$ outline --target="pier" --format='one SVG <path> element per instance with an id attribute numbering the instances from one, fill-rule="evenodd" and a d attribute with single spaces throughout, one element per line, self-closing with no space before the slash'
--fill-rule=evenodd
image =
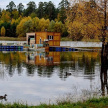
<path id="1" fill-rule="evenodd" d="M 80 48 L 75 48 L 63 46 L 50 46 L 49 49 L 49 51 L 64 52 L 69 51 L 67 52 L 74 51 L 100 51 L 100 49 L 92 49 Z"/>
<path id="2" fill-rule="evenodd" d="M 23 51 L 23 46 L 13 46 L 1 45 L 0 47 L 0 51 Z"/>

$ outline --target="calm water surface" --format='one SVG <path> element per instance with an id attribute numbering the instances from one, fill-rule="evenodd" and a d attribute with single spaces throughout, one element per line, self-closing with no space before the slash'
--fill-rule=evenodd
<path id="1" fill-rule="evenodd" d="M 53 102 L 56 103 L 56 100 L 60 97 L 65 95 L 66 94 L 70 93 L 75 95 L 79 95 L 85 91 L 89 91 L 91 92 L 95 90 L 99 91 L 101 90 L 100 71 L 101 63 L 100 52 L 47 52 L 43 53 L 35 52 L 0 52 L 0 95 L 8 94 L 7 95 L 7 102 L 12 102 L 10 103 L 17 102 L 22 102 L 35 105 L 39 104 L 40 102 L 45 103 Z M 72 75 L 70 75 L 66 74 L 67 72 Z M 5 99 L 0 101 L 5 102 Z"/>

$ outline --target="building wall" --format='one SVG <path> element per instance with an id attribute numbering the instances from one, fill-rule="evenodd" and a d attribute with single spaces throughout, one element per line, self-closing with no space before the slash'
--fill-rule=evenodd
<path id="1" fill-rule="evenodd" d="M 53 40 L 49 40 L 48 44 L 49 42 L 49 46 L 60 46 L 60 40 L 61 36 L 60 35 L 62 34 L 53 32 L 47 32 L 47 36 L 50 35 L 54 36 L 53 37 Z"/>
<path id="2" fill-rule="evenodd" d="M 40 44 L 40 38 L 41 40 L 41 45 L 46 38 L 47 40 L 47 32 L 36 32 L 36 44 Z"/>

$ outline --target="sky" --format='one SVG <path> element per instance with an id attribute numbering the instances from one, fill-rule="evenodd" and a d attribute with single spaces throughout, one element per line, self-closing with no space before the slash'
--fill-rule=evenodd
<path id="1" fill-rule="evenodd" d="M 57 8 L 58 4 L 62 1 L 60 0 L 0 0 L 0 8 L 5 9 L 6 9 L 6 7 L 9 3 L 9 2 L 13 1 L 14 2 L 16 6 L 20 3 L 22 3 L 26 9 L 26 4 L 30 2 L 30 1 L 34 1 L 38 7 L 38 3 L 41 2 L 47 2 L 52 1 Z"/>

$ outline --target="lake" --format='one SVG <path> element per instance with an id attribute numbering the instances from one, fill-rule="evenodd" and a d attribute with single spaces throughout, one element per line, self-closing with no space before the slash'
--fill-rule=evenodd
<path id="1" fill-rule="evenodd" d="M 42 103 L 56 103 L 57 100 L 61 98 L 71 94 L 72 95 L 74 99 L 80 98 L 80 96 L 95 95 L 95 93 L 101 93 L 98 95 L 100 95 L 104 92 L 102 88 L 102 85 L 100 77 L 101 65 L 101 63 L 100 52 L 42 52 L 7 52 L 3 51 L 5 52 L 0 52 L 0 95 L 8 94 L 7 95 L 7 101 L 3 100 L 0 100 L 0 101 L 4 103 L 7 102 L 13 103 L 14 102 L 19 102 L 35 105 Z"/>

